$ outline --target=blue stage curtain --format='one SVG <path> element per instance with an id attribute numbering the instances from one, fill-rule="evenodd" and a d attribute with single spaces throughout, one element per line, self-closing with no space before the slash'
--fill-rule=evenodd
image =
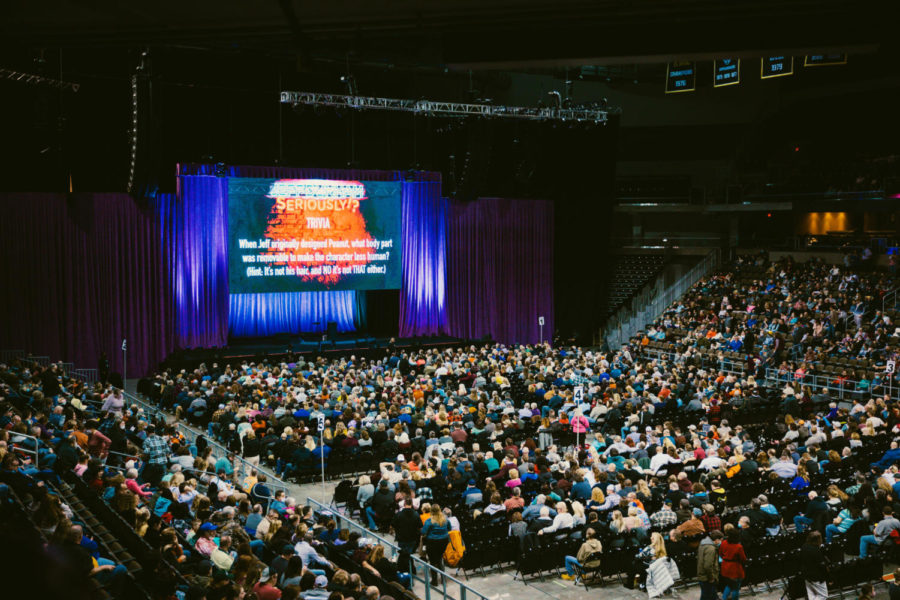
<path id="1" fill-rule="evenodd" d="M 181 348 L 218 347 L 227 345 L 228 328 L 227 200 L 227 179 L 211 177 L 179 177 L 177 194 L 159 194 L 157 206 L 163 240 L 163 247 L 168 254 L 176 315 L 175 323 L 176 345 Z"/>
<path id="2" fill-rule="evenodd" d="M 400 336 L 443 334 L 447 329 L 446 276 L 446 246 L 448 201 L 440 195 L 440 182 L 406 182 L 403 186 L 402 227 L 402 252 L 403 276 L 400 297 Z"/>
<path id="3" fill-rule="evenodd" d="M 230 299 L 229 327 L 231 336 L 240 337 L 265 336 L 280 333 L 292 333 L 318 331 L 324 331 L 328 321 L 335 321 L 340 332 L 352 331 L 356 330 L 356 291 L 278 293 L 232 294 Z"/>

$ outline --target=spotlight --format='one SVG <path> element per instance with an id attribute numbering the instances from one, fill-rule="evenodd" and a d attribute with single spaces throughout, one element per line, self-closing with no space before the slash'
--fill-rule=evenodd
<path id="1" fill-rule="evenodd" d="M 358 91 L 355 79 L 353 75 L 349 74 L 340 76 L 340 81 L 345 85 L 347 89 L 347 93 L 352 96 L 358 95 Z"/>
<path id="2" fill-rule="evenodd" d="M 556 91 L 551 91 L 547 93 L 548 99 L 548 103 L 551 108 L 560 108 L 562 104 L 562 100 L 560 92 Z"/>

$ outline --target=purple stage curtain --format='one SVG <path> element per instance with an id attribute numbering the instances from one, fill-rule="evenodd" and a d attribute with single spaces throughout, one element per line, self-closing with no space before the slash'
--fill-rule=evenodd
<path id="1" fill-rule="evenodd" d="M 123 194 L 75 194 L 68 198 L 64 194 L 42 193 L 0 193 L 0 252 L 3 258 L 5 288 L 0 348 L 21 350 L 73 363 L 80 368 L 96 368 L 100 351 L 106 352 L 114 371 L 123 372 L 122 339 L 127 338 L 128 378 L 148 374 L 174 348 L 174 314 L 167 262 L 160 259 L 162 238 L 153 211 L 141 211 L 130 196 Z"/>
<path id="2" fill-rule="evenodd" d="M 452 203 L 450 211 L 447 267 L 448 273 L 448 334 L 464 338 L 477 339 L 489 334 L 498 342 L 510 344 L 521 343 L 538 343 L 540 334 L 538 316 L 545 316 L 544 341 L 553 338 L 553 247 L 554 213 L 551 201 L 483 198 L 471 203 Z"/>
<path id="3" fill-rule="evenodd" d="M 440 182 L 406 182 L 403 187 L 402 224 L 402 253 L 403 275 L 400 297 L 400 337 L 445 333 L 447 329 L 446 278 L 446 237 L 448 201 L 441 197 Z"/>
<path id="4" fill-rule="evenodd" d="M 226 234 L 227 222 L 227 179 L 211 177 L 182 177 L 177 180 L 178 187 L 176 195 L 160 195 L 157 204 L 163 239 L 169 262 L 173 266 L 170 272 L 176 313 L 176 345 L 180 348 L 220 347 L 227 345 L 228 329 L 228 271 Z"/>

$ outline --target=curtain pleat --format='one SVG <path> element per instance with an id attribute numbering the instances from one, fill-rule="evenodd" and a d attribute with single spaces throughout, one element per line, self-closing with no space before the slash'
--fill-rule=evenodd
<path id="1" fill-rule="evenodd" d="M 483 198 L 469 203 L 453 203 L 450 210 L 447 269 L 448 293 L 448 334 L 468 339 L 479 339 L 489 335 L 496 341 L 504 343 L 538 343 L 541 333 L 538 318 L 544 316 L 543 340 L 549 340 L 553 331 L 553 205 L 550 201 Z"/>
<path id="2" fill-rule="evenodd" d="M 148 373 L 174 348 L 174 308 L 166 261 L 161 260 L 163 239 L 153 211 L 141 210 L 130 196 L 116 193 L 104 194 L 0 193 L 0 204 L 4 217 L 0 221 L 0 252 L 3 256 L 4 286 L 0 349 L 15 349 L 73 363 L 80 368 L 97 368 L 99 353 L 106 352 L 113 370 L 123 372 L 122 339 L 128 339 L 127 374 L 130 378 Z"/>
<path id="3" fill-rule="evenodd" d="M 445 333 L 447 329 L 446 278 L 446 249 L 448 200 L 440 196 L 440 182 L 406 182 L 403 187 L 402 228 L 403 233 L 402 250 L 403 276 L 400 297 L 400 335 L 404 337 Z"/>

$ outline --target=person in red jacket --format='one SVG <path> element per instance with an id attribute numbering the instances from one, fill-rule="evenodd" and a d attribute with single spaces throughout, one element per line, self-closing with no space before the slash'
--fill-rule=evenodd
<path id="1" fill-rule="evenodd" d="M 721 578 L 725 584 L 721 600 L 739 600 L 741 583 L 745 576 L 744 566 L 747 560 L 745 552 L 740 540 L 740 531 L 729 523 L 724 529 L 725 537 L 719 547 L 719 555 L 721 559 Z"/>

